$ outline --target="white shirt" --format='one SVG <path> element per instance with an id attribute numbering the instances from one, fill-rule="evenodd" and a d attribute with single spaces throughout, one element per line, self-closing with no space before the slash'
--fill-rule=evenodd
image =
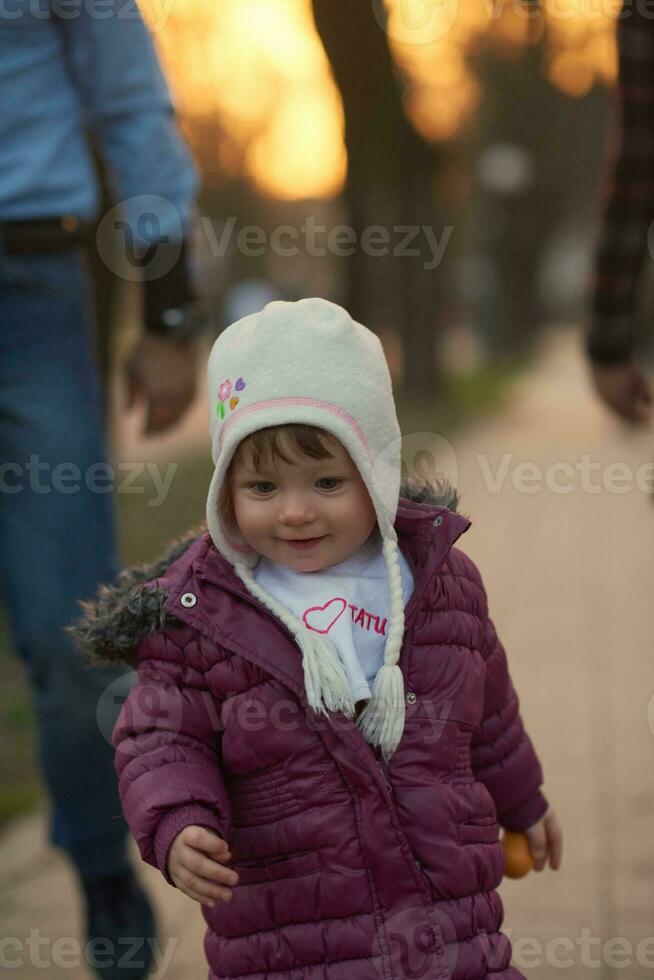
<path id="1" fill-rule="evenodd" d="M 262 557 L 253 571 L 254 578 L 262 588 L 298 617 L 307 627 L 324 635 L 335 647 L 346 671 L 354 701 L 370 698 L 372 685 L 383 660 L 390 614 L 390 593 L 387 568 L 382 549 L 381 535 L 376 530 L 364 545 L 345 561 L 318 572 L 300 572 Z M 405 607 L 413 591 L 414 581 L 408 562 L 398 548 Z"/>

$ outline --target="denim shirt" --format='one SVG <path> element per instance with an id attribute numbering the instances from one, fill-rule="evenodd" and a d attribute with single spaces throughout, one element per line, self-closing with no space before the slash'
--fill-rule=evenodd
<path id="1" fill-rule="evenodd" d="M 162 235 L 185 235 L 197 186 L 197 173 L 176 127 L 172 102 L 149 34 L 133 0 L 3 0 L 0 16 L 0 88 L 3 97 L 0 118 L 0 222 L 72 214 L 83 220 L 92 220 L 100 203 L 99 185 L 85 130 L 92 132 L 105 163 L 113 196 L 136 214 L 143 211 L 143 195 L 149 195 L 147 211 L 154 214 Z M 54 17 L 52 7 L 63 15 Z"/>

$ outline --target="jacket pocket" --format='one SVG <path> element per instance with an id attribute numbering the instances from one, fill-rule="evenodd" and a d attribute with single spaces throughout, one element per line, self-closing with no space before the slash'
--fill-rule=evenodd
<path id="1" fill-rule="evenodd" d="M 264 859 L 245 864 L 232 865 L 239 877 L 239 885 L 246 885 L 286 878 L 299 877 L 320 871 L 322 866 L 318 851 L 298 852 L 298 853 L 280 858 Z"/>
<path id="2" fill-rule="evenodd" d="M 457 829 L 459 841 L 464 844 L 475 843 L 493 844 L 499 840 L 499 822 L 492 816 L 471 819 L 457 825 Z"/>

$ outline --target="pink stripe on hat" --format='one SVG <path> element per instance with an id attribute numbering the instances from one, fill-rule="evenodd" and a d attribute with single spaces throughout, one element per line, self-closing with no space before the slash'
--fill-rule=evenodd
<path id="1" fill-rule="evenodd" d="M 314 407 L 332 414 L 349 424 L 356 434 L 368 456 L 372 460 L 373 456 L 363 431 L 360 426 L 350 414 L 334 405 L 317 399 L 297 397 L 284 397 L 261 401 L 244 407 L 236 411 L 225 421 L 220 433 L 220 445 L 222 446 L 226 432 L 235 420 L 239 420 L 251 413 L 277 407 L 283 407 L 295 405 L 309 407 Z"/>

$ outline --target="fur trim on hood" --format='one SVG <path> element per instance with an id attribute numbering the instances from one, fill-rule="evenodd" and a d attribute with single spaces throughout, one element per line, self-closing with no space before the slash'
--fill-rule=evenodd
<path id="1" fill-rule="evenodd" d="M 175 625 L 176 621 L 164 608 L 169 592 L 153 583 L 169 569 L 206 530 L 206 524 L 200 524 L 172 543 L 156 561 L 124 570 L 110 583 L 101 585 L 94 598 L 79 602 L 83 614 L 66 629 L 79 650 L 90 663 L 100 665 L 121 663 L 136 668 L 138 644 L 146 637 L 163 630 L 165 626 Z M 456 513 L 459 501 L 458 491 L 446 480 L 431 483 L 412 478 L 402 482 L 399 497 L 434 506 L 442 506 Z"/>

